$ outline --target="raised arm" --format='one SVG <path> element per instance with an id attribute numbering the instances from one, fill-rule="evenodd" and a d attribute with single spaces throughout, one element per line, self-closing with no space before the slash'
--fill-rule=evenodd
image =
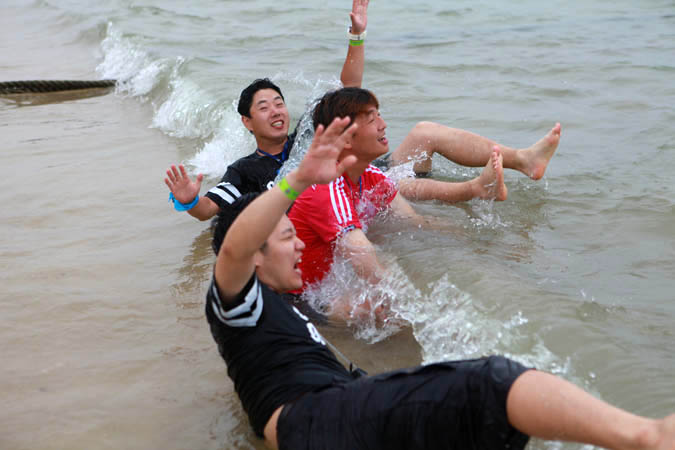
<path id="1" fill-rule="evenodd" d="M 364 45 L 364 39 L 354 39 L 350 38 L 348 42 L 348 52 L 342 70 L 340 78 L 344 87 L 361 87 L 364 69 L 365 54 Z M 369 0 L 353 0 L 352 10 L 350 14 L 351 23 L 350 32 L 352 36 L 361 35 L 366 32 L 367 20 L 367 12 Z"/>
<path id="2" fill-rule="evenodd" d="M 203 174 L 198 174 L 194 182 L 190 179 L 183 165 L 176 166 L 172 165 L 166 172 L 165 184 L 168 186 L 174 198 L 174 205 L 178 201 L 177 209 L 188 212 L 192 216 L 203 221 L 212 218 L 219 210 L 218 205 L 207 197 L 203 197 L 197 198 L 200 191 Z"/>
<path id="3" fill-rule="evenodd" d="M 352 155 L 338 162 L 338 158 L 347 139 L 351 137 L 357 128 L 356 123 L 346 128 L 350 121 L 348 117 L 334 120 L 326 129 L 318 127 L 311 145 L 298 168 L 293 171 L 272 189 L 265 192 L 248 206 L 237 218 L 228 231 L 218 254 L 215 269 L 215 277 L 222 294 L 230 298 L 240 292 L 255 270 L 255 254 L 264 244 L 291 204 L 293 195 L 288 194 L 288 188 L 297 195 L 313 184 L 324 184 L 330 182 L 343 173 L 346 168 L 354 164 L 356 158 Z"/>

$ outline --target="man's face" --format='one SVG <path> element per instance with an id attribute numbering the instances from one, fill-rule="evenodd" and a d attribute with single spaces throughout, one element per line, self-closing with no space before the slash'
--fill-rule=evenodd
<path id="1" fill-rule="evenodd" d="M 242 116 L 242 120 L 247 129 L 253 132 L 254 136 L 258 139 L 278 141 L 286 139 L 289 127 L 289 114 L 284 101 L 279 93 L 273 89 L 263 89 L 256 92 L 253 97 L 253 101 L 250 110 L 250 118 Z"/>
<path id="2" fill-rule="evenodd" d="M 355 121 L 358 125 L 357 131 L 351 140 L 352 148 L 352 153 L 361 159 L 374 159 L 386 153 L 389 149 L 388 142 L 385 132 L 387 125 L 380 115 L 378 109 L 374 106 L 369 106 L 365 111 L 357 116 Z"/>
<path id="3" fill-rule="evenodd" d="M 257 258 L 257 273 L 260 280 L 277 292 L 285 292 L 302 287 L 301 271 L 298 266 L 305 244 L 297 236 L 295 227 L 285 214 L 280 220 L 274 230 L 268 238 L 264 249 L 259 251 Z"/>

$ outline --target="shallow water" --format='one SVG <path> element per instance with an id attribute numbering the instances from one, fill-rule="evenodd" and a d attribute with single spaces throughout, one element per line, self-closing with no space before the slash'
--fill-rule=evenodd
<path id="1" fill-rule="evenodd" d="M 114 95 L 77 100 L 49 99 L 29 107 L 0 99 L 3 165 L 0 264 L 3 358 L 0 448 L 264 448 L 249 429 L 203 318 L 203 299 L 213 261 L 207 226 L 171 210 L 162 178 L 168 164 L 183 161 L 208 176 L 203 187 L 211 186 L 229 163 L 254 148 L 233 107 L 241 89 L 257 76 L 271 76 L 283 89 L 293 117 L 299 118 L 313 98 L 335 84 L 344 57 L 348 2 L 330 1 L 319 9 L 305 0 L 284 6 L 266 0 L 244 3 L 205 1 L 191 7 L 176 1 L 86 3 L 80 0 L 7 1 L 0 16 L 1 80 L 118 78 L 123 84 Z M 346 355 L 373 372 L 429 361 L 499 352 L 559 374 L 615 404 L 641 414 L 659 417 L 675 410 L 675 301 L 675 207 L 673 186 L 675 97 L 675 18 L 673 1 L 508 3 L 373 1 L 370 8 L 365 85 L 378 95 L 392 146 L 419 120 L 431 120 L 483 134 L 513 147 L 530 146 L 558 121 L 564 124 L 562 142 L 543 180 L 537 182 L 507 171 L 508 200 L 502 203 L 474 202 L 452 208 L 431 203 L 415 204 L 418 211 L 447 222 L 448 232 L 422 231 L 384 220 L 368 232 L 392 270 L 393 314 L 404 323 L 402 330 L 374 344 L 355 335 L 373 338 L 373 329 L 361 322 L 348 329 L 333 325 L 321 329 Z M 439 160 L 434 162 L 436 178 L 461 181 L 478 173 Z M 579 448 L 535 441 L 529 448 Z"/>

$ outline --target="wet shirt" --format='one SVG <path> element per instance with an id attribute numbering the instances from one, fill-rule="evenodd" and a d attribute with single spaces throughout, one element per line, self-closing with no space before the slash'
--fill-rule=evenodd
<path id="1" fill-rule="evenodd" d="M 239 197 L 249 194 L 257 194 L 272 188 L 276 177 L 285 160 L 279 155 L 261 155 L 257 150 L 251 154 L 237 160 L 228 167 L 219 184 L 210 189 L 205 195 L 222 209 L 234 203 Z M 297 129 L 288 138 L 284 150 L 287 160 L 293 146 L 297 133 Z"/>
<path id="2" fill-rule="evenodd" d="M 326 185 L 312 185 L 302 193 L 292 206 L 289 216 L 295 227 L 299 238 L 306 244 L 300 265 L 303 281 L 303 290 L 308 285 L 320 281 L 330 269 L 333 261 L 334 243 L 339 236 L 355 228 L 365 231 L 376 215 L 387 208 L 397 193 L 395 183 L 376 167 L 369 165 L 356 183 L 344 175 Z"/>
<path id="3" fill-rule="evenodd" d="M 262 437 L 264 428 L 272 413 L 280 406 L 295 400 L 303 394 L 328 386 L 353 380 L 350 374 L 336 359 L 315 327 L 305 316 L 262 283 L 254 275 L 237 297 L 226 305 L 222 301 L 214 278 L 207 293 L 206 314 L 213 336 L 218 345 L 219 351 L 227 366 L 228 373 L 256 434 Z"/>

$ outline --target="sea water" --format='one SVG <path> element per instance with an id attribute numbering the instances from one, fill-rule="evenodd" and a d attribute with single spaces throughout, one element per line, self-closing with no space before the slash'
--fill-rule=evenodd
<path id="1" fill-rule="evenodd" d="M 367 230 L 391 276 L 373 290 L 359 285 L 348 265 L 339 261 L 329 279 L 309 300 L 319 302 L 351 284 L 354 306 L 375 296 L 385 298 L 392 314 L 384 325 L 371 316 L 354 316 L 347 327 L 328 323 L 321 330 L 343 353 L 372 372 L 426 362 L 499 353 L 562 376 L 610 402 L 637 413 L 657 417 L 675 411 L 675 210 L 673 178 L 675 159 L 675 4 L 671 1 L 558 2 L 425 2 L 372 0 L 369 10 L 364 86 L 377 94 L 393 148 L 418 121 L 428 120 L 472 131 L 513 147 L 528 147 L 561 121 L 563 139 L 542 181 L 506 170 L 507 202 L 474 201 L 455 206 L 415 202 L 416 210 L 448 226 L 426 231 L 385 217 Z M 119 122 L 133 139 L 104 154 L 92 152 L 69 169 L 92 180 L 106 180 L 100 191 L 70 179 L 62 191 L 52 185 L 4 183 L 2 336 L 6 349 L 4 383 L 7 400 L 1 448 L 72 448 L 84 443 L 95 448 L 263 448 L 250 431 L 203 318 L 203 301 L 213 262 L 208 227 L 167 207 L 161 173 L 172 163 L 185 162 L 191 174 L 204 173 L 203 191 L 218 181 L 228 164 L 256 148 L 235 110 L 240 90 L 256 77 L 270 77 L 282 88 L 293 120 L 298 121 L 320 94 L 337 86 L 347 43 L 349 1 L 309 2 L 157 1 L 8 0 L 3 7 L 3 80 L 41 78 L 117 78 L 113 115 L 99 120 Z M 46 123 L 80 115 L 77 102 L 45 108 L 0 104 L 6 128 L 37 115 Z M 8 167 L 32 167 L 50 157 L 56 167 L 60 158 L 45 139 L 34 154 L 19 153 L 4 157 Z M 68 224 L 83 220 L 89 196 L 104 196 L 127 207 L 96 208 L 96 229 L 74 231 Z M 435 159 L 433 175 L 438 179 L 461 182 L 480 172 Z M 74 146 L 104 146 L 109 138 L 85 129 L 72 131 Z M 39 294 L 47 281 L 57 283 L 58 306 Z M 33 229 L 49 211 L 60 211 L 48 232 Z M 84 339 L 72 332 L 96 325 L 102 332 Z M 131 178 L 145 180 L 153 188 L 124 189 Z M 529 448 L 580 448 L 534 440 Z M 75 246 L 98 241 L 102 233 L 106 238 L 85 255 Z M 26 198 L 21 215 L 12 206 L 16 198 Z M 120 170 L 125 182 L 106 172 Z"/>

